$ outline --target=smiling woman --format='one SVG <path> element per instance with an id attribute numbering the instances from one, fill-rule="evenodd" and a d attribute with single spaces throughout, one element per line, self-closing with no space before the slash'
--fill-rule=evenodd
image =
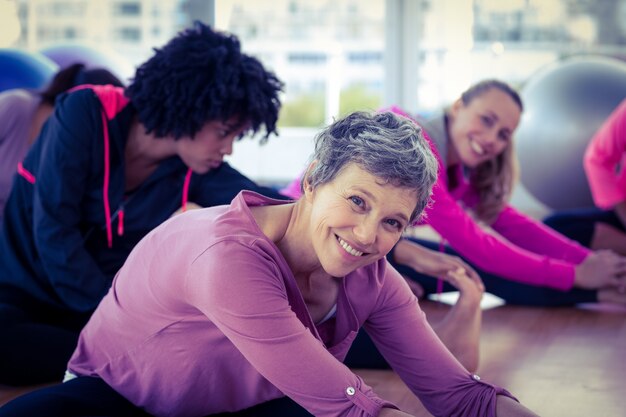
<path id="1" fill-rule="evenodd" d="M 409 416 L 379 396 L 358 376 L 342 363 L 359 328 L 363 326 L 403 380 L 434 415 L 483 416 L 534 416 L 507 392 L 472 375 L 447 351 L 428 324 L 418 302 L 401 276 L 387 263 L 385 255 L 398 240 L 405 226 L 420 216 L 430 197 L 438 168 L 421 130 L 408 120 L 389 113 L 354 113 L 332 124 L 317 136 L 315 156 L 303 180 L 304 197 L 295 202 L 274 200 L 249 191 L 242 191 L 229 205 L 191 211 L 160 225 L 136 246 L 80 336 L 79 343 L 69 363 L 66 383 L 21 396 L 0 409 L 0 417 L 31 415 L 157 415 L 203 416 L 235 411 L 229 416 Z"/>
<path id="2" fill-rule="evenodd" d="M 515 177 L 515 163 L 513 137 L 523 110 L 521 98 L 509 85 L 500 80 L 488 79 L 471 86 L 448 108 L 427 118 L 415 117 L 416 122 L 426 131 L 439 158 L 440 173 L 433 197 L 434 202 L 427 210 L 426 222 L 441 235 L 442 243 L 419 240 L 402 239 L 389 258 L 402 273 L 420 283 L 428 294 L 436 291 L 436 280 L 419 273 L 420 245 L 436 249 L 447 245 L 446 252 L 463 257 L 480 272 L 487 291 L 502 297 L 510 304 L 561 306 L 585 302 L 608 301 L 625 303 L 624 298 L 616 299 L 615 294 L 619 287 L 623 287 L 626 270 L 626 258 L 613 253 L 591 250 L 571 240 L 513 208 L 509 203 Z M 401 109 L 395 108 L 397 112 L 407 115 Z"/>

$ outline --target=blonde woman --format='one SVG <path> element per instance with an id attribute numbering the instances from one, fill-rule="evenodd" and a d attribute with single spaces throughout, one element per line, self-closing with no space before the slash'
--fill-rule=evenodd
<path id="1" fill-rule="evenodd" d="M 447 110 L 427 118 L 413 118 L 424 129 L 439 160 L 440 174 L 434 190 L 433 203 L 426 211 L 426 220 L 442 237 L 442 242 L 402 239 L 389 257 L 402 273 L 418 281 L 428 293 L 436 291 L 435 280 L 418 273 L 417 258 L 421 249 L 417 244 L 432 248 L 444 247 L 447 253 L 460 255 L 478 270 L 487 291 L 496 294 L 512 304 L 551 306 L 600 301 L 626 302 L 619 290 L 625 285 L 626 259 L 608 251 L 595 252 L 569 239 L 511 207 L 508 202 L 512 190 L 515 174 L 513 135 L 519 123 L 523 107 L 521 97 L 507 84 L 498 80 L 485 80 L 470 87 Z M 395 112 L 409 116 L 399 108 L 393 108 Z M 520 169 L 533 169 L 530 165 Z"/>

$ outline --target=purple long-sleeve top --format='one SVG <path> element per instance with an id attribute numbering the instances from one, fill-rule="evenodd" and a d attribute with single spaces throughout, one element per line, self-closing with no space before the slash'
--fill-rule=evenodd
<path id="1" fill-rule="evenodd" d="M 496 394 L 510 395 L 504 390 L 484 382 L 464 369 L 442 344 L 429 325 L 415 298 L 399 274 L 383 259 L 343 277 L 336 303 L 336 315 L 322 323 L 313 323 L 288 264 L 276 246 L 261 232 L 250 211 L 249 206 L 287 203 L 244 191 L 230 205 L 197 210 L 175 217 L 155 229 L 137 245 L 115 279 L 111 288 L 82 332 L 77 348 L 69 362 L 69 370 L 78 375 L 99 377 L 135 404 L 158 416 L 196 416 L 243 409 L 265 401 L 287 395 L 317 416 L 377 416 L 382 407 L 395 407 L 377 396 L 369 386 L 342 363 L 359 328 L 363 325 L 395 370 L 435 416 L 495 416 Z"/>

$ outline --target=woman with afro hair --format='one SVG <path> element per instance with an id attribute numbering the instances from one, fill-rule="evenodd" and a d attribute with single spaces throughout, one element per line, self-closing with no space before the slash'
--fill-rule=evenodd
<path id="1" fill-rule="evenodd" d="M 204 207 L 227 204 L 244 188 L 280 199 L 278 192 L 257 185 L 223 161 L 224 156 L 231 154 L 234 140 L 250 133 L 261 133 L 261 142 L 276 132 L 282 83 L 256 59 L 242 53 L 238 39 L 232 35 L 218 32 L 197 21 L 193 27 L 181 32 L 138 68 L 129 86 L 125 89 L 113 86 L 84 86 L 59 96 L 54 113 L 46 122 L 32 148 L 18 167 L 0 231 L 0 376 L 0 384 L 17 385 L 61 381 L 69 358 L 76 345 L 80 331 L 111 285 L 114 276 L 140 239 L 190 201 Z"/>

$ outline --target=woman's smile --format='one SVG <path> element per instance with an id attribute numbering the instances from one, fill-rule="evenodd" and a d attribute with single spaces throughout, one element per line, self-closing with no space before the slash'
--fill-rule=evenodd
<path id="1" fill-rule="evenodd" d="M 344 250 L 347 253 L 353 257 L 360 257 L 366 255 L 365 251 L 361 251 L 356 249 L 350 244 L 338 236 L 336 236 L 339 244 Z"/>
<path id="2" fill-rule="evenodd" d="M 470 147 L 475 154 L 479 156 L 484 156 L 486 153 L 485 149 L 475 140 L 471 138 L 470 137 L 469 143 Z"/>

